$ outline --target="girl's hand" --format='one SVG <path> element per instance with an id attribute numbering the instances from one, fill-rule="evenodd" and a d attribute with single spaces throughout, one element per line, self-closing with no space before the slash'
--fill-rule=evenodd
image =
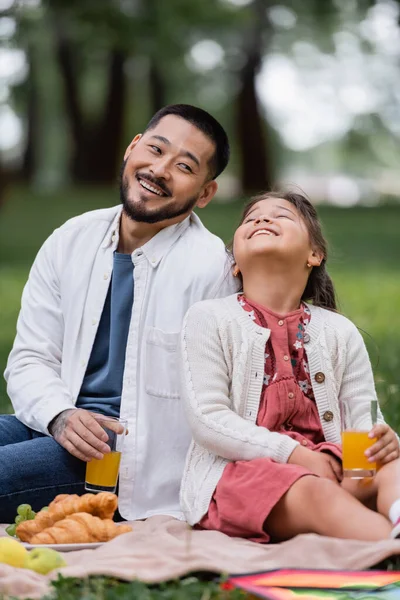
<path id="1" fill-rule="evenodd" d="M 338 460 L 333 456 L 324 452 L 316 452 L 299 445 L 293 451 L 289 458 L 288 463 L 292 464 L 296 464 L 304 467 L 316 475 L 339 483 L 342 479 L 342 469 Z"/>
<path id="2" fill-rule="evenodd" d="M 365 451 L 365 454 L 368 458 L 369 462 L 378 462 L 383 465 L 396 459 L 399 458 L 399 441 L 394 431 L 386 424 L 376 424 L 369 433 L 369 438 L 377 438 L 377 440 L 369 449 Z"/>

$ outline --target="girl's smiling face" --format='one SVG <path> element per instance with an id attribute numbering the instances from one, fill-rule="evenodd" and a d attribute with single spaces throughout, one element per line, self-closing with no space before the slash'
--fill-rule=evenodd
<path id="1" fill-rule="evenodd" d="M 237 266 L 243 272 L 249 262 L 257 257 L 277 258 L 281 264 L 285 262 L 292 267 L 297 264 L 302 268 L 307 269 L 307 263 L 311 266 L 317 266 L 323 258 L 319 253 L 313 252 L 308 231 L 305 223 L 294 205 L 290 202 L 280 198 L 268 197 L 257 202 L 251 206 L 234 235 L 233 252 Z"/>

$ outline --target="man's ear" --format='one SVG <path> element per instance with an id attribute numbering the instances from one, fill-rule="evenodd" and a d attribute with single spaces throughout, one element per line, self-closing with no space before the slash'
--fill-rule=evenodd
<path id="1" fill-rule="evenodd" d="M 212 199 L 216 193 L 218 188 L 218 183 L 214 180 L 210 180 L 205 186 L 199 198 L 196 203 L 196 206 L 200 208 L 204 208 Z"/>
<path id="2" fill-rule="evenodd" d="M 142 134 L 137 134 L 133 139 L 129 146 L 127 148 L 124 155 L 124 160 L 128 160 L 127 159 L 132 150 L 135 146 L 142 136 Z"/>

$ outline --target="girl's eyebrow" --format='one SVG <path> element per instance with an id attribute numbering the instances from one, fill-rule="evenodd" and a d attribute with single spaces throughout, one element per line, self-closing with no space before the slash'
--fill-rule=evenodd
<path id="1" fill-rule="evenodd" d="M 276 205 L 278 206 L 276 207 L 289 212 L 295 216 L 297 215 L 291 210 L 283 206 L 279 205 Z"/>
<path id="2" fill-rule="evenodd" d="M 256 206 L 249 210 L 249 211 L 246 215 L 244 219 L 245 221 L 256 209 L 257 211 L 258 206 Z"/>
<path id="3" fill-rule="evenodd" d="M 278 208 L 289 212 L 295 216 L 297 215 L 291 210 L 285 207 L 280 205 L 276 205 L 276 208 Z M 244 220 L 245 220 L 255 211 L 260 207 L 256 206 L 255 206 L 248 212 Z"/>

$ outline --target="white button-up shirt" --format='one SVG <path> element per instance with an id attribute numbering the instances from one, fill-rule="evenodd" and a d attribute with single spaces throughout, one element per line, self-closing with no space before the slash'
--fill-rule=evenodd
<path id="1" fill-rule="evenodd" d="M 207 230 L 193 213 L 181 223 L 165 228 L 132 254 L 134 269 L 134 299 L 127 343 L 121 403 L 121 417 L 127 419 L 129 434 L 125 439 L 119 479 L 119 511 L 127 519 L 145 518 L 155 514 L 166 514 L 182 518 L 179 502 L 179 487 L 191 435 L 181 406 L 177 356 L 179 335 L 184 315 L 191 304 L 201 299 L 225 296 L 235 291 L 236 284 L 230 273 L 230 263 L 223 242 Z M 5 372 L 9 393 L 17 418 L 30 427 L 47 434 L 50 421 L 63 410 L 74 407 L 86 370 L 112 275 L 113 254 L 118 245 L 121 207 L 115 207 L 88 213 L 72 219 L 54 232 L 43 245 L 36 258 L 23 293 L 16 337 Z"/>

